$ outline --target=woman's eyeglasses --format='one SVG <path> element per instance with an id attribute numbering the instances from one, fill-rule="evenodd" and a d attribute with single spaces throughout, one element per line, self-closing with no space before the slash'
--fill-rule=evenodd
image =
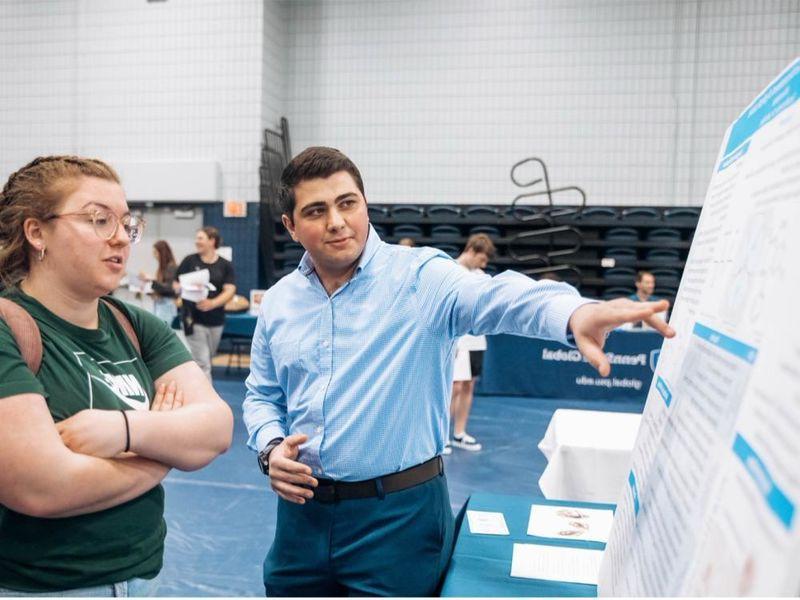
<path id="1" fill-rule="evenodd" d="M 70 216 L 78 216 L 87 217 L 92 223 L 96 234 L 102 239 L 107 241 L 113 238 L 116 234 L 121 224 L 129 239 L 131 244 L 137 244 L 142 238 L 145 225 L 145 221 L 142 217 L 130 214 L 127 214 L 120 218 L 114 212 L 103 210 L 96 210 L 89 212 L 84 212 L 64 213 L 51 215 L 47 220 Z"/>

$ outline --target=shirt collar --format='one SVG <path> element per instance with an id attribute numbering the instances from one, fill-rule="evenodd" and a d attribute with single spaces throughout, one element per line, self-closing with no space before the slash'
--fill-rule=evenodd
<path id="1" fill-rule="evenodd" d="M 368 237 L 366 243 L 355 272 L 356 274 L 363 270 L 372 259 L 377 252 L 378 249 L 383 243 L 378 234 L 370 223 Z"/>
<path id="2" fill-rule="evenodd" d="M 383 242 L 371 224 L 370 225 L 366 243 L 358 262 L 354 275 L 360 273 L 374 256 L 380 246 Z M 302 274 L 308 277 L 315 270 L 313 260 L 308 252 L 306 251 L 299 263 L 298 268 Z"/>

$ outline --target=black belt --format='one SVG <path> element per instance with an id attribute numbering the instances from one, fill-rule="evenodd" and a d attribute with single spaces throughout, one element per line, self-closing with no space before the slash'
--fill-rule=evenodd
<path id="1" fill-rule="evenodd" d="M 396 473 L 367 480 L 354 482 L 338 481 L 327 479 L 318 479 L 318 488 L 312 488 L 314 492 L 314 500 L 324 503 L 331 503 L 336 501 L 374 497 L 382 497 L 386 494 L 407 489 L 428 481 L 444 474 L 442 456 L 437 456 L 421 464 Z"/>

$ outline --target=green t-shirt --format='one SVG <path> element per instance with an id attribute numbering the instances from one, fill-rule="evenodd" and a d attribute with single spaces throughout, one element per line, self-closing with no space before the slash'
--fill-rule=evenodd
<path id="1" fill-rule="evenodd" d="M 58 422 L 86 408 L 114 410 L 125 409 L 148 410 L 154 393 L 154 380 L 171 369 L 191 360 L 189 353 L 168 326 L 150 313 L 111 299 L 130 318 L 141 347 L 141 357 L 107 306 L 99 302 L 99 329 L 91 330 L 76 326 L 56 316 L 37 301 L 17 289 L 2 294 L 24 307 L 36 319 L 43 341 L 43 361 L 38 375 L 34 376 L 22 359 L 15 340 L 5 322 L 0 319 L 0 399 L 22 393 L 38 393 L 45 396 L 52 418 Z M 164 489 L 159 485 L 135 499 L 109 509 L 80 516 L 56 519 L 37 518 L 21 514 L 0 505 L 0 587 L 32 592 L 47 592 L 120 582 L 134 577 L 153 578 L 161 570 L 166 526 L 163 517 Z"/>

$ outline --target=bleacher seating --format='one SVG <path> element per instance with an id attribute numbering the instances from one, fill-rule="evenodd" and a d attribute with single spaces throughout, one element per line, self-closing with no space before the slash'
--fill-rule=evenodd
<path id="1" fill-rule="evenodd" d="M 592 297 L 616 297 L 633 293 L 635 275 L 638 270 L 650 270 L 656 277 L 657 294 L 670 300 L 674 298 L 700 211 L 694 207 L 632 207 L 590 206 L 581 210 L 561 211 L 559 206 L 551 207 L 517 205 L 512 212 L 509 205 L 422 205 L 412 204 L 382 205 L 371 203 L 367 207 L 371 222 L 382 239 L 393 244 L 405 237 L 412 237 L 418 245 L 436 246 L 452 256 L 457 256 L 472 233 L 487 233 L 497 245 L 497 254 L 486 271 L 493 272 L 514 269 L 538 278 L 550 272 L 554 277 L 565 278 L 578 283 L 584 295 Z M 269 284 L 295 267 L 303 250 L 291 240 L 275 215 L 271 242 L 274 250 L 265 268 Z M 519 235 L 540 230 L 542 235 Z"/>

